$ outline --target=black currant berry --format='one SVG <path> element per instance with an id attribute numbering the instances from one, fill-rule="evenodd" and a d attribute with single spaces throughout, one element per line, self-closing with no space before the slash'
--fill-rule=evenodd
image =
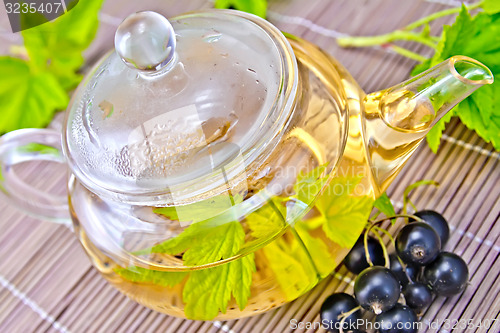
<path id="1" fill-rule="evenodd" d="M 364 235 L 360 235 L 362 236 L 357 240 L 355 244 L 344 260 L 344 264 L 349 271 L 355 274 L 359 274 L 361 272 L 365 269 L 369 267 L 366 256 L 364 244 Z M 374 265 L 384 265 L 385 263 L 382 246 L 380 244 L 376 239 L 372 237 L 368 237 L 367 241 L 367 245 L 370 257 Z"/>
<path id="2" fill-rule="evenodd" d="M 425 284 L 418 282 L 414 282 L 416 283 L 411 283 L 407 285 L 403 288 L 403 294 L 405 298 L 407 306 L 413 309 L 416 313 L 420 314 L 431 304 L 432 300 L 432 293 L 430 288 Z"/>
<path id="3" fill-rule="evenodd" d="M 427 224 L 422 222 L 415 222 L 406 225 L 401 229 L 397 236 L 395 241 L 396 245 L 396 250 L 399 256 L 405 263 L 419 265 L 425 265 L 433 261 L 439 253 L 441 248 L 441 244 L 439 236 L 433 228 Z"/>
<path id="4" fill-rule="evenodd" d="M 441 241 L 441 247 L 444 247 L 449 237 L 449 232 L 450 232 L 448 223 L 444 217 L 440 214 L 432 210 L 423 210 L 415 213 L 414 215 L 421 218 L 423 222 L 431 226 L 436 232 L 439 236 Z M 410 222 L 416 221 L 414 219 L 410 219 Z"/>
<path id="5" fill-rule="evenodd" d="M 366 269 L 358 275 L 355 281 L 354 290 L 356 299 L 362 307 L 377 314 L 390 309 L 397 303 L 400 293 L 400 286 L 398 280 L 390 270 L 384 267 L 378 266 L 374 266 Z"/>
<path id="6" fill-rule="evenodd" d="M 398 259 L 396 254 L 389 255 L 390 263 L 390 268 L 398 280 L 402 287 L 406 286 L 410 282 L 407 275 L 406 275 L 403 267 Z M 407 264 L 406 267 L 406 271 L 412 281 L 415 281 L 419 270 L 419 268 L 415 266 Z"/>
<path id="7" fill-rule="evenodd" d="M 408 307 L 398 303 L 390 310 L 381 314 L 376 317 L 376 322 L 380 325 L 379 332 L 382 333 L 416 333 L 418 330 L 418 320 L 417 316 L 413 310 Z"/>
<path id="8" fill-rule="evenodd" d="M 467 265 L 463 259 L 454 253 L 446 252 L 441 252 L 436 259 L 436 260 L 427 266 L 424 271 L 424 280 L 436 295 L 449 297 L 461 293 L 465 288 L 467 284 L 469 276 Z"/>
<path id="9" fill-rule="evenodd" d="M 358 304 L 354 298 L 350 295 L 345 293 L 335 293 L 326 298 L 321 308 L 320 314 L 322 322 L 326 322 L 328 331 L 336 333 L 339 332 L 340 325 L 335 323 L 340 323 L 341 319 L 338 318 L 340 314 L 346 313 L 358 306 Z M 353 327 L 353 325 L 356 325 L 358 319 L 362 318 L 360 311 L 356 311 L 346 318 L 344 322 L 344 327 Z"/>

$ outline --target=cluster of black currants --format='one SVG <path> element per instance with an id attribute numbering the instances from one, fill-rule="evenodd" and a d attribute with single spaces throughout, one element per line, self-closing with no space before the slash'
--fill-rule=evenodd
<path id="1" fill-rule="evenodd" d="M 397 332 L 408 333 L 417 332 L 418 318 L 431 303 L 434 295 L 448 297 L 461 293 L 466 287 L 468 280 L 468 268 L 463 259 L 454 253 L 441 251 L 442 246 L 447 242 L 449 235 L 449 227 L 447 221 L 437 212 L 430 210 L 424 210 L 416 213 L 408 219 L 408 223 L 398 232 L 394 242 L 396 253 L 388 255 L 386 248 L 382 242 L 378 230 L 388 234 L 384 229 L 372 225 L 366 232 L 374 231 L 378 239 L 363 234 L 346 257 L 344 263 L 348 270 L 357 275 L 354 286 L 354 297 L 345 293 L 335 293 L 327 298 L 321 307 L 321 319 L 330 332 L 364 332 L 359 324 L 363 322 L 360 308 L 373 312 L 376 316 L 373 327 L 382 333 Z"/>

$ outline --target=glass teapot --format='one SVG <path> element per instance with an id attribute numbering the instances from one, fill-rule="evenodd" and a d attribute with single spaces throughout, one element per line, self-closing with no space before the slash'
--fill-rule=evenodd
<path id="1" fill-rule="evenodd" d="M 74 231 L 97 270 L 115 287 L 144 306 L 175 316 L 204 320 L 237 318 L 260 313 L 295 299 L 309 290 L 339 265 L 364 228 L 375 198 L 382 194 L 432 126 L 457 103 L 483 84 L 493 83 L 493 75 L 482 63 L 458 55 L 403 83 L 385 90 L 366 95 L 343 66 L 317 47 L 301 39 L 284 34 L 262 18 L 235 11 L 207 10 L 167 19 L 154 12 L 137 12 L 124 20 L 115 34 L 115 49 L 96 64 L 77 89 L 68 109 L 62 134 L 49 130 L 18 130 L 0 138 L 0 188 L 11 202 L 39 218 L 62 222 L 71 217 Z M 68 198 L 60 198 L 32 189 L 11 171 L 16 164 L 35 159 L 66 163 L 69 167 Z"/>

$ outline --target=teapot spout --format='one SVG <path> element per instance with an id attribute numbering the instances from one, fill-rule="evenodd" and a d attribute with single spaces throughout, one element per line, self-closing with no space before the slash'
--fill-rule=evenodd
<path id="1" fill-rule="evenodd" d="M 493 76 L 490 70 L 483 64 L 471 58 L 463 56 L 454 56 L 413 78 L 388 89 L 368 95 L 366 101 L 378 99 L 380 114 L 382 118 L 390 127 L 404 131 L 419 132 L 428 130 L 458 103 L 467 97 L 484 84 L 492 84 Z"/>
<path id="2" fill-rule="evenodd" d="M 365 145 L 374 180 L 382 191 L 388 186 L 428 132 L 441 118 L 457 104 L 483 85 L 492 83 L 494 79 L 490 70 L 483 64 L 471 58 L 463 56 L 454 56 L 411 79 L 387 89 L 367 95 L 364 100 Z"/>

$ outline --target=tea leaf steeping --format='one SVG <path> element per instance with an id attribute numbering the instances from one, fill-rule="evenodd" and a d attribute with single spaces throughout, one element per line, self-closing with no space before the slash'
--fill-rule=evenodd
<path id="1" fill-rule="evenodd" d="M 186 316 L 193 319 L 204 320 L 211 320 L 220 312 L 225 313 L 230 300 L 233 296 L 241 310 L 246 306 L 250 292 L 250 286 L 252 282 L 252 275 L 255 270 L 254 254 L 250 254 L 242 258 L 214 267 L 186 272 L 165 272 L 140 269 L 136 267 L 114 270 L 124 278 L 136 282 L 150 282 L 161 285 L 172 286 L 182 282 L 186 274 L 190 274 L 183 289 L 183 298 Z M 219 203 L 224 202 L 227 196 L 220 196 L 219 199 L 208 200 L 216 206 L 207 205 L 203 200 L 200 205 L 192 204 L 189 221 L 179 221 L 192 223 L 177 236 L 140 253 L 165 253 L 173 255 L 182 255 L 185 265 L 192 266 L 210 264 L 233 257 L 240 251 L 245 239 L 245 233 L 241 224 L 237 220 L 225 221 L 231 215 L 226 212 L 201 222 L 202 216 L 213 216 L 214 209 L 220 213 L 223 208 Z M 178 213 L 175 208 L 155 208 L 155 212 L 166 216 L 171 219 L 179 219 Z M 142 270 L 149 272 L 140 277 L 134 274 L 135 271 L 141 272 Z M 241 199 L 231 197 L 231 202 L 241 203 Z"/>
<path id="2" fill-rule="evenodd" d="M 316 206 L 321 213 L 325 220 L 323 224 L 323 230 L 330 239 L 343 247 L 351 247 L 356 241 L 359 235 L 363 229 L 369 216 L 374 201 L 371 197 L 365 196 L 354 196 L 355 189 L 361 179 L 351 178 L 335 178 L 328 186 L 323 194 L 318 200 Z"/>
<path id="3" fill-rule="evenodd" d="M 251 214 L 246 217 L 246 222 L 249 227 L 251 235 L 256 239 L 260 239 L 273 236 L 283 230 L 286 226 L 284 219 L 286 215 L 284 208 L 278 200 L 276 200 L 277 202 L 272 205 L 265 205 Z"/>
<path id="4" fill-rule="evenodd" d="M 294 185 L 295 197 L 300 201 L 304 203 L 309 204 L 315 199 L 319 191 L 321 191 L 328 181 L 328 176 L 325 176 L 324 174 L 326 170 L 326 164 L 312 170 L 311 172 L 299 174 L 296 184 Z"/>
<path id="5" fill-rule="evenodd" d="M 114 270 L 124 278 L 134 282 L 149 282 L 160 285 L 171 287 L 183 281 L 185 276 L 189 275 L 183 290 L 183 300 L 186 304 L 185 308 L 186 316 L 192 319 L 205 320 L 213 319 L 219 312 L 225 313 L 232 295 L 241 309 L 245 308 L 250 292 L 250 287 L 252 280 L 252 274 L 255 270 L 254 254 L 250 254 L 242 258 L 215 267 L 187 272 L 166 272 L 143 269 L 136 267 Z M 245 234 L 240 222 L 234 221 L 218 225 L 212 220 L 192 224 L 178 236 L 154 247 L 150 251 L 154 253 L 167 253 L 173 255 L 181 254 L 186 264 L 194 266 L 213 263 L 223 259 L 227 259 L 235 255 L 240 249 L 244 241 Z"/>
<path id="6" fill-rule="evenodd" d="M 238 210 L 243 201 L 241 196 L 229 196 L 236 205 L 224 208 L 228 195 L 199 202 L 183 208 L 189 215 L 180 214 L 175 208 L 154 208 L 154 212 L 180 223 L 192 223 L 178 235 L 152 247 L 138 252 L 139 255 L 166 254 L 182 258 L 184 265 L 191 267 L 214 264 L 216 266 L 184 272 L 162 272 L 134 267 L 114 269 L 123 278 L 137 283 L 145 282 L 170 287 L 183 283 L 182 290 L 182 299 L 186 316 L 191 319 L 209 320 L 226 311 L 232 298 L 240 309 L 244 309 L 252 292 L 253 279 L 259 278 L 258 265 L 267 266 L 287 300 L 292 300 L 314 287 L 320 279 L 328 275 L 340 263 L 335 254 L 335 249 L 352 247 L 365 225 L 373 203 L 372 196 L 356 195 L 356 186 L 360 186 L 360 178 L 350 177 L 335 178 L 327 185 L 329 178 L 325 173 L 325 166 L 320 166 L 307 173 L 300 173 L 294 185 L 294 195 L 269 198 L 263 206 L 249 214 L 243 214 L 244 219 L 238 218 Z M 323 188 L 324 190 L 311 214 L 301 218 L 299 211 L 304 211 L 303 206 L 311 206 L 317 195 Z M 243 257 L 221 264 L 217 262 L 242 254 Z M 244 255 L 255 248 L 262 250 Z M 292 279 L 290 272 L 294 272 Z"/>
<path id="7" fill-rule="evenodd" d="M 319 278 L 311 261 L 304 252 L 299 243 L 295 240 L 287 240 L 280 238 L 263 248 L 264 254 L 287 300 L 292 300 L 309 290 L 318 282 Z M 289 274 L 293 271 L 293 275 Z"/>
<path id="8" fill-rule="evenodd" d="M 210 264 L 223 259 L 228 259 L 237 253 L 243 244 L 245 234 L 240 224 L 237 220 L 217 226 L 206 228 L 206 222 L 201 222 L 198 224 L 193 224 L 178 236 L 157 246 L 153 247 L 152 251 L 156 253 L 163 253 L 178 254 L 183 253 L 183 260 L 187 266 Z"/>
<path id="9" fill-rule="evenodd" d="M 218 216 L 223 213 L 231 213 L 230 209 L 243 201 L 243 195 L 239 194 L 233 195 L 220 195 L 185 206 L 175 206 L 154 208 L 154 213 L 159 214 L 173 220 L 188 224 L 195 223 L 208 220 L 211 217 Z"/>
<path id="10" fill-rule="evenodd" d="M 182 282 L 188 273 L 186 272 L 166 272 L 151 270 L 139 267 L 131 267 L 127 268 L 118 268 L 114 271 L 124 278 L 130 281 L 135 282 L 148 282 L 162 286 L 172 287 Z"/>
<path id="11" fill-rule="evenodd" d="M 255 270 L 254 254 L 251 254 L 244 257 L 220 266 L 191 272 L 189 277 L 183 290 L 183 300 L 186 304 L 185 309 L 186 316 L 191 319 L 206 320 L 211 320 L 220 312 L 225 313 L 232 294 L 241 310 L 246 306 L 250 293 L 250 287 L 252 280 L 252 274 Z"/>

